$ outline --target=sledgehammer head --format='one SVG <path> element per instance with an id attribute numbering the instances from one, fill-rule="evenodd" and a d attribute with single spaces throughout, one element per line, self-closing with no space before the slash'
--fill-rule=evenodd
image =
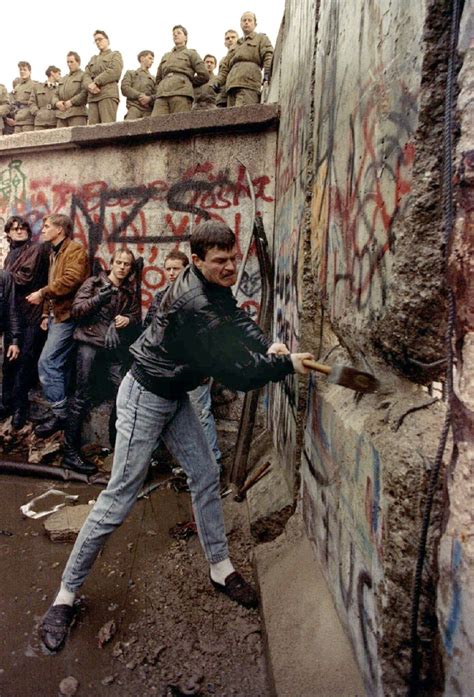
<path id="1" fill-rule="evenodd" d="M 334 383 L 359 392 L 368 393 L 374 393 L 379 387 L 379 382 L 372 374 L 360 371 L 354 368 L 340 365 L 333 365 L 328 376 L 328 382 Z"/>

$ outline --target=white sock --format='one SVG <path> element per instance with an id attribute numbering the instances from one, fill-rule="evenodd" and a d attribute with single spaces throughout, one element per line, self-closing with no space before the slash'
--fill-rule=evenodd
<path id="1" fill-rule="evenodd" d="M 55 601 L 54 599 L 53 605 L 65 604 L 71 606 L 74 604 L 75 597 L 76 593 L 68 591 L 66 587 L 61 582 L 60 590 L 57 595 Z"/>
<path id="2" fill-rule="evenodd" d="M 210 574 L 213 581 L 222 585 L 225 585 L 225 580 L 229 575 L 235 571 L 235 570 L 229 558 L 224 560 L 216 563 L 210 563 Z"/>

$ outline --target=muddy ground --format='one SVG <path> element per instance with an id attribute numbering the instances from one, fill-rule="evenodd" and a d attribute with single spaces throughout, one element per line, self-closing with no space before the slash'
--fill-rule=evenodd
<path id="1" fill-rule="evenodd" d="M 0 560 L 1 590 L 0 697 L 57 697 L 61 680 L 72 675 L 79 683 L 76 694 L 113 697 L 204 695 L 251 697 L 266 697 L 271 694 L 267 684 L 259 611 L 243 609 L 214 591 L 208 580 L 207 567 L 195 535 L 188 540 L 176 540 L 170 536 L 169 529 L 191 517 L 189 495 L 164 488 L 137 503 L 130 517 L 109 541 L 82 590 L 77 622 L 63 651 L 56 655 L 48 655 L 38 641 L 37 627 L 58 586 L 61 570 L 73 545 L 51 541 L 44 533 L 43 521 L 24 518 L 19 510 L 21 505 L 53 486 L 79 496 L 79 503 L 86 503 L 98 495 L 100 488 L 81 484 L 64 483 L 0 475 Z M 244 506 L 227 497 L 224 501 L 233 562 L 250 578 L 252 541 L 245 522 Z M 117 627 L 113 637 L 100 648 L 99 631 L 112 619 Z"/>

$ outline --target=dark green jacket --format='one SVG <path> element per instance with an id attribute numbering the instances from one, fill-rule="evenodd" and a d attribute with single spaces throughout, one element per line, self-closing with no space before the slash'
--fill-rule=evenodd
<path id="1" fill-rule="evenodd" d="M 123 69 L 123 61 L 120 52 L 107 49 L 107 50 L 92 57 L 85 69 L 86 75 L 101 89 L 100 93 L 96 95 L 88 92 L 88 102 L 96 102 L 106 98 L 111 98 L 119 100 L 119 92 L 118 85 Z"/>
<path id="2" fill-rule="evenodd" d="M 30 78 L 21 82 L 12 90 L 12 104 L 14 108 L 14 117 L 17 125 L 19 126 L 34 125 L 34 117 L 29 108 L 30 99 L 34 88 L 38 83 Z"/>
<path id="3" fill-rule="evenodd" d="M 57 91 L 57 86 L 50 86 L 46 83 L 37 83 L 31 93 L 29 104 L 30 113 L 33 114 L 35 126 L 56 126 L 56 111 L 54 107 L 54 101 Z"/>
<path id="4" fill-rule="evenodd" d="M 130 70 L 125 73 L 121 83 L 121 93 L 127 98 L 126 105 L 127 109 L 134 107 L 145 113 L 151 113 L 153 106 L 153 100 L 149 106 L 144 106 L 138 101 L 138 97 L 142 94 L 149 96 L 154 95 L 156 82 L 154 77 L 146 70 L 141 67 L 136 70 Z"/>
<path id="5" fill-rule="evenodd" d="M 59 82 L 57 93 L 53 101 L 54 105 L 59 101 L 72 101 L 72 107 L 66 111 L 56 111 L 56 117 L 59 119 L 67 119 L 78 116 L 87 116 L 88 112 L 86 106 L 88 99 L 87 85 L 91 82 L 90 78 L 81 68 L 63 77 Z"/>
<path id="6" fill-rule="evenodd" d="M 227 92 L 232 89 L 245 88 L 260 92 L 262 81 L 262 68 L 265 76 L 269 76 L 273 54 L 273 47 L 268 37 L 262 33 L 253 32 L 247 36 L 239 39 L 236 46 L 230 50 L 220 65 L 218 78 L 221 88 L 225 87 Z"/>
<path id="7" fill-rule="evenodd" d="M 205 65 L 197 52 L 193 49 L 189 49 L 185 47 L 180 48 L 176 48 L 165 54 L 162 58 L 157 71 L 156 82 L 156 97 L 186 96 L 192 99 L 194 95 L 193 87 L 204 84 L 209 81 L 209 74 Z"/>

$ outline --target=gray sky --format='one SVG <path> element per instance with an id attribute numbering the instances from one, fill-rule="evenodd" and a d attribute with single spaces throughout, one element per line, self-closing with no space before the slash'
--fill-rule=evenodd
<path id="1" fill-rule="evenodd" d="M 172 0 L 147 4 L 119 3 L 115 0 L 83 0 L 73 5 L 57 0 L 49 0 L 46 4 L 29 2 L 18 5 L 8 2 L 2 12 L 2 27 L 0 80 L 10 91 L 13 78 L 18 74 L 17 61 L 25 60 L 32 64 L 32 78 L 41 81 L 46 79 L 44 72 L 48 65 L 54 64 L 67 74 L 66 55 L 71 49 L 80 53 L 83 68 L 96 51 L 92 34 L 95 29 L 104 29 L 109 36 L 111 48 L 122 52 L 125 70 L 137 67 L 136 55 L 140 50 L 151 49 L 155 52 L 154 75 L 161 56 L 173 47 L 171 29 L 174 24 L 182 24 L 188 29 L 188 47 L 196 49 L 203 57 L 207 52 L 217 56 L 218 61 L 225 55 L 224 34 L 227 29 L 236 29 L 241 36 L 240 17 L 245 11 L 254 11 L 257 17 L 257 30 L 266 33 L 275 44 L 284 9 L 284 0 L 253 0 L 249 3 L 228 3 L 223 0 L 207 0 L 201 3 L 194 0 Z M 123 104 L 118 114 L 123 113 Z"/>

